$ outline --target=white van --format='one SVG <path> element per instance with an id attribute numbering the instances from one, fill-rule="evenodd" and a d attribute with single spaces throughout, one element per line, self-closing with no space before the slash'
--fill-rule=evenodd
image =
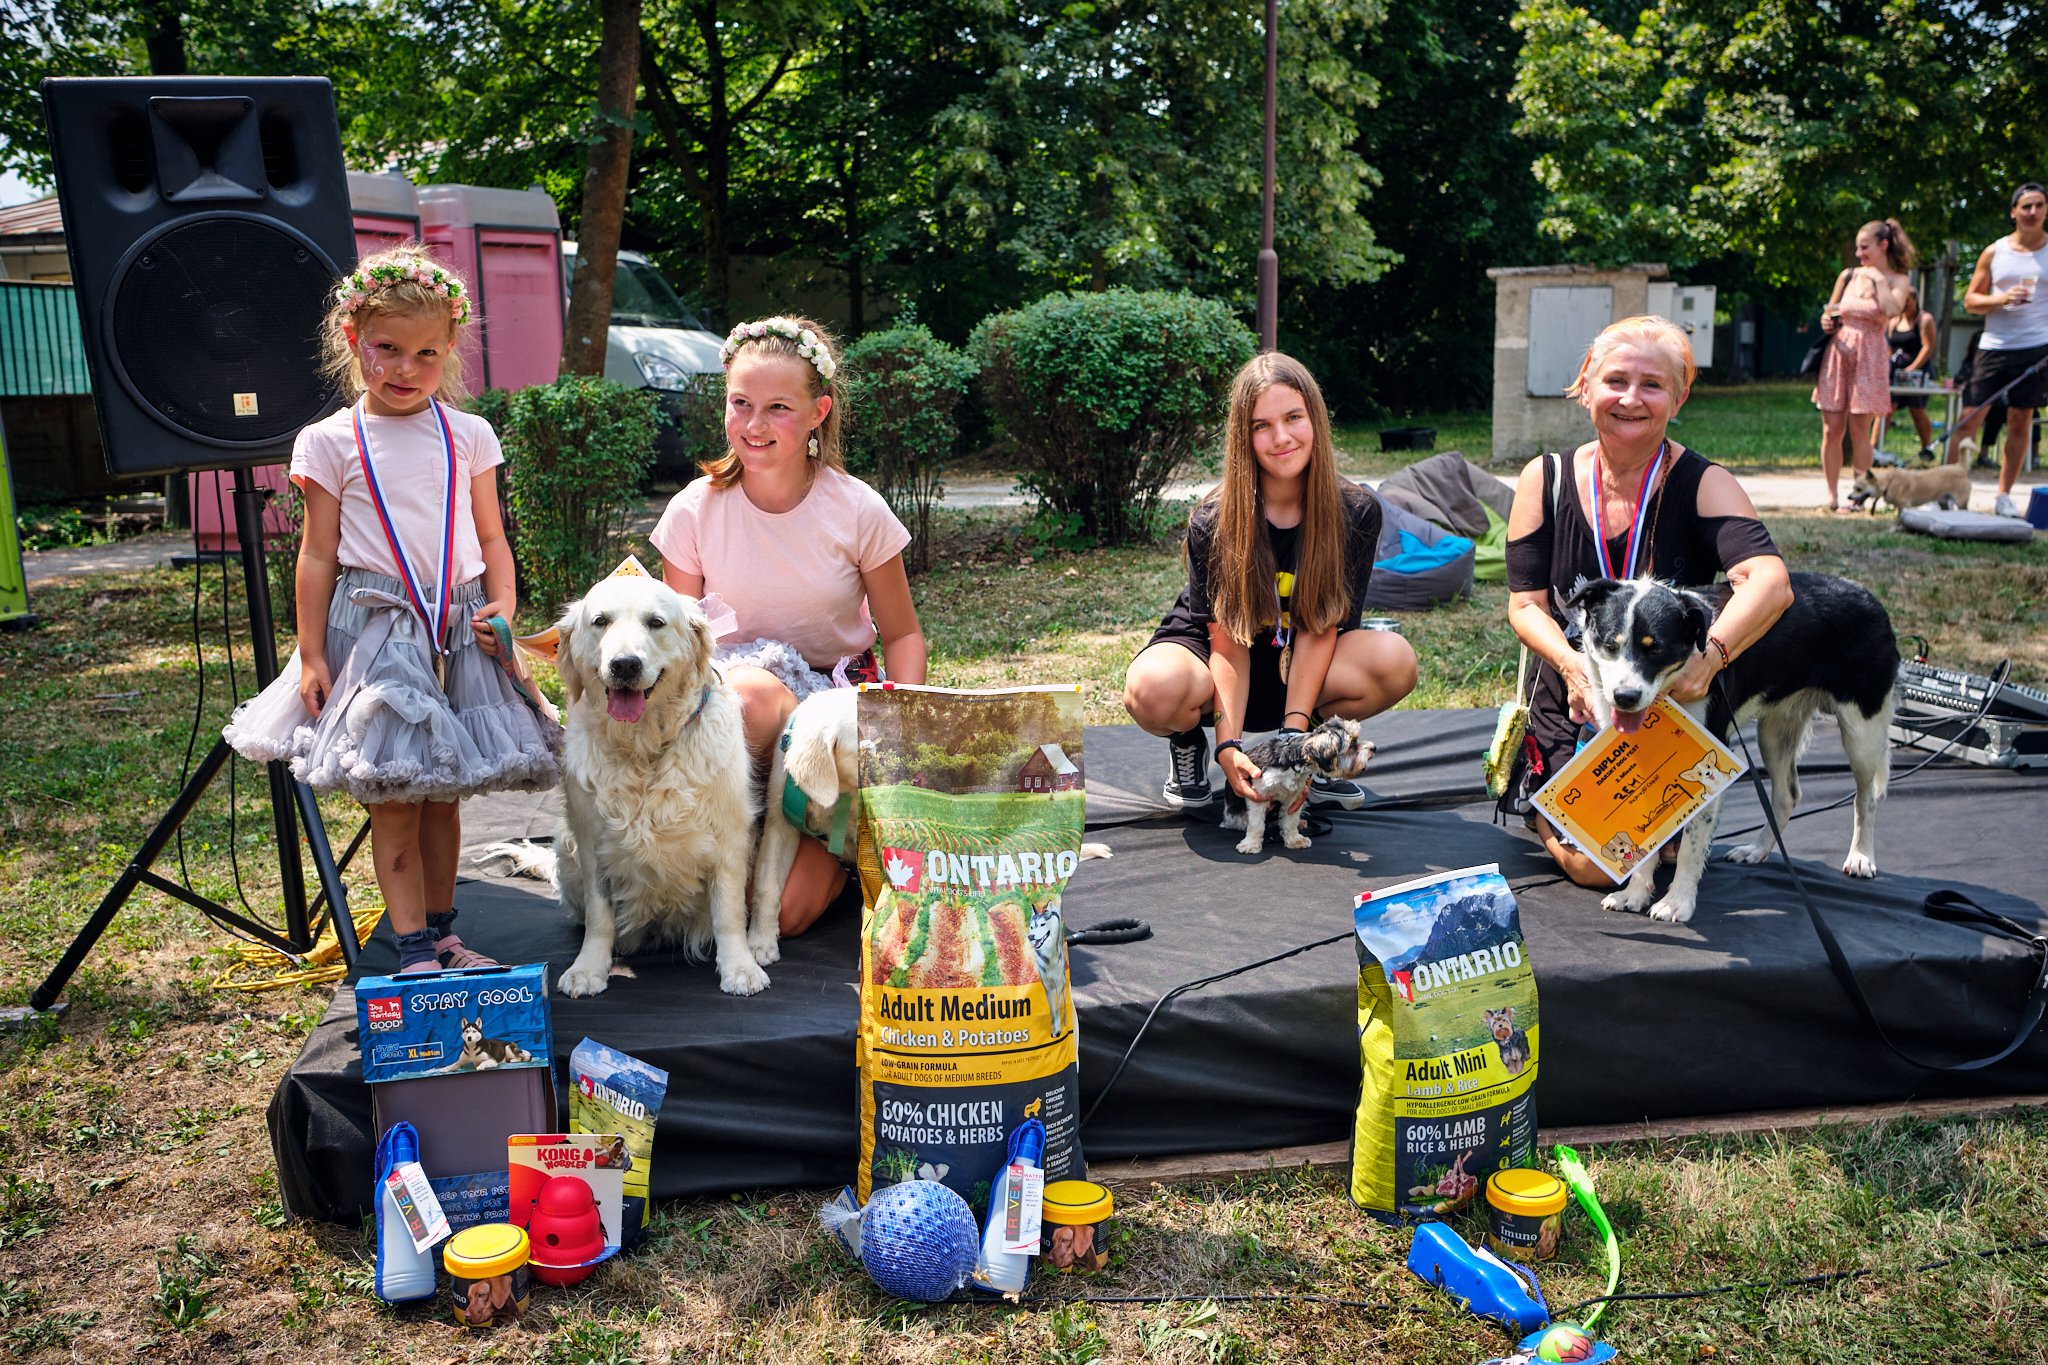
<path id="1" fill-rule="evenodd" d="M 679 399 L 671 396 L 693 375 L 720 373 L 723 338 L 707 328 L 683 303 L 669 284 L 640 252 L 618 251 L 603 377 L 624 386 L 655 389 L 674 417 L 683 411 Z M 686 479 L 694 474 L 671 427 L 665 427 L 657 456 L 656 475 Z M 565 287 L 569 287 L 578 259 L 576 242 L 563 242 Z"/>

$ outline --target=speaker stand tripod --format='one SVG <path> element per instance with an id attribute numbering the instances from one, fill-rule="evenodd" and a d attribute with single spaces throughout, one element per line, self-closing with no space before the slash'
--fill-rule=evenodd
<path id="1" fill-rule="evenodd" d="M 358 949 L 341 879 L 313 792 L 292 778 L 286 762 L 267 763 L 273 823 L 277 842 L 285 915 L 283 931 L 254 921 L 152 871 L 153 866 L 216 776 L 234 754 L 224 739 L 218 740 L 45 980 L 29 997 L 32 1009 L 50 1011 L 75 971 L 137 887 L 146 885 L 182 901 L 288 956 L 299 957 L 314 948 L 319 925 L 314 921 L 324 907 L 333 924 L 344 961 L 353 969 Z M 234 471 L 233 501 L 247 597 L 258 689 L 273 681 L 278 673 L 268 580 L 264 564 L 261 494 L 248 468 Z M 311 907 L 307 903 L 299 845 L 301 821 L 322 891 Z M 344 864 L 363 840 L 360 830 L 343 857 Z"/>

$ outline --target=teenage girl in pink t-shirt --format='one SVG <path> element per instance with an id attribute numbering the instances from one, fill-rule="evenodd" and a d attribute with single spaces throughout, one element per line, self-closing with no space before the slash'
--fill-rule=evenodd
<path id="1" fill-rule="evenodd" d="M 775 317 L 735 326 L 725 345 L 727 454 L 703 465 L 705 475 L 674 497 L 651 536 L 670 586 L 693 598 L 715 593 L 735 611 L 737 632 L 719 654 L 743 703 L 748 747 L 763 772 L 771 749 L 800 698 L 822 688 L 880 678 L 873 648 L 878 630 L 889 679 L 920 685 L 926 680 L 927 652 L 901 556 L 910 536 L 877 492 L 845 472 L 840 453 L 841 401 L 833 342 L 817 323 L 798 317 Z M 821 842 L 805 839 L 782 892 L 780 930 L 785 937 L 803 932 L 819 917 L 845 884 L 846 870 Z"/>
<path id="2" fill-rule="evenodd" d="M 454 885 L 461 844 L 458 800 L 483 791 L 550 788 L 560 776 L 561 727 L 528 702 L 501 665 L 498 626 L 515 614 L 514 566 L 498 507 L 495 467 L 504 459 L 489 423 L 445 405 L 462 394 L 457 334 L 469 317 L 468 293 L 454 274 L 412 245 L 374 254 L 338 286 L 324 329 L 329 374 L 357 403 L 300 431 L 289 472 L 306 505 L 296 576 L 299 647 L 274 683 L 239 709 L 223 733 L 237 751 L 256 761 L 289 761 L 294 776 L 316 790 L 344 790 L 366 804 L 376 876 L 399 947 L 401 973 L 494 964 L 455 935 Z"/>

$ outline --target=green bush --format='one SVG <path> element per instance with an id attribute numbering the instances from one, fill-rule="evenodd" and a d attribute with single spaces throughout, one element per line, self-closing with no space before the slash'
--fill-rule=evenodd
<path id="1" fill-rule="evenodd" d="M 1226 304 L 1183 293 L 1116 290 L 1050 296 L 1021 310 L 990 316 L 977 327 L 968 346 L 980 368 L 982 389 L 1001 432 L 1017 453 L 1021 483 L 1059 520 L 1076 520 L 1083 536 L 1097 543 L 1120 544 L 1145 537 L 1163 487 L 1193 456 L 1216 438 L 1232 376 L 1255 352 L 1255 338 Z"/>
<path id="2" fill-rule="evenodd" d="M 723 372 L 687 375 L 681 387 L 664 392 L 671 406 L 662 410 L 662 416 L 671 424 L 675 443 L 688 471 L 681 476 L 685 483 L 693 476 L 695 467 L 725 454 L 727 449 L 724 427 L 725 378 Z"/>
<path id="3" fill-rule="evenodd" d="M 846 394 L 850 410 L 843 453 L 849 469 L 872 482 L 912 533 L 906 565 L 920 572 L 928 566 L 930 509 L 943 492 L 942 475 L 959 442 L 958 410 L 977 369 L 972 360 L 919 325 L 896 327 L 865 337 L 845 352 Z"/>
<path id="4" fill-rule="evenodd" d="M 652 461 L 659 418 L 654 393 L 591 377 L 565 377 L 552 384 L 520 389 L 501 405 L 498 433 L 506 455 L 505 500 L 523 600 L 548 613 L 582 594 L 623 556 L 627 520 Z"/>

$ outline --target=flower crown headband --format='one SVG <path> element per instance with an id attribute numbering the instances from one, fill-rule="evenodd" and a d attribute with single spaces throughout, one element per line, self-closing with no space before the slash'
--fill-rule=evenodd
<path id="1" fill-rule="evenodd" d="M 812 330 L 800 327 L 788 319 L 777 317 L 739 324 L 731 330 L 722 347 L 722 365 L 728 369 L 740 348 L 748 342 L 775 335 L 795 343 L 798 355 L 813 365 L 822 379 L 830 384 L 836 372 L 836 364 L 823 341 Z"/>
<path id="2" fill-rule="evenodd" d="M 448 300 L 453 321 L 458 325 L 467 322 L 471 310 L 461 280 L 441 268 L 420 261 L 407 265 L 387 263 L 356 271 L 343 280 L 337 291 L 339 304 L 343 312 L 351 314 L 375 294 L 402 283 L 410 282 L 433 294 Z"/>

